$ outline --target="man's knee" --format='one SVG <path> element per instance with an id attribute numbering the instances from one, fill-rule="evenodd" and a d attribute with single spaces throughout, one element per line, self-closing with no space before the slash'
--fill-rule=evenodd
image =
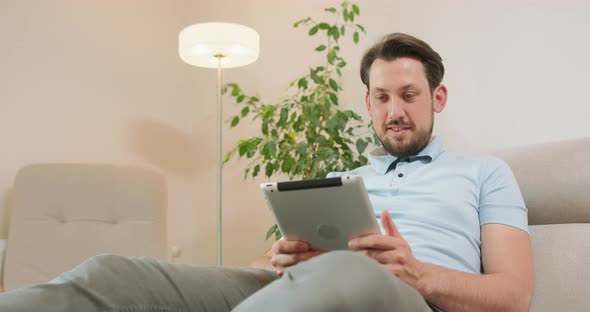
<path id="1" fill-rule="evenodd" d="M 391 311 L 397 308 L 401 311 L 422 311 L 428 308 L 421 296 L 414 290 L 382 267 L 378 262 L 366 256 L 348 251 L 335 251 L 305 261 L 286 271 L 285 275 L 279 280 L 258 292 L 239 306 L 244 311 L 270 311 L 278 309 L 285 311 L 308 311 L 312 310 L 333 311 Z"/>
<path id="2" fill-rule="evenodd" d="M 53 280 L 52 283 L 74 282 L 73 281 L 79 282 L 91 280 L 95 278 L 105 279 L 110 275 L 115 276 L 117 271 L 124 270 L 125 267 L 129 265 L 129 259 L 125 257 L 111 254 L 102 254 L 94 256 L 87 259 L 69 271 L 65 272 Z"/>
<path id="3" fill-rule="evenodd" d="M 89 258 L 72 270 L 75 271 L 94 272 L 98 271 L 98 272 L 107 270 L 109 271 L 113 270 L 117 270 L 121 268 L 130 264 L 130 260 L 126 257 L 110 254 L 101 254 Z"/>
<path id="4" fill-rule="evenodd" d="M 391 279 L 391 274 L 384 269 L 378 262 L 364 255 L 348 251 L 333 251 L 307 261 L 291 269 L 292 274 L 303 274 L 324 275 L 331 280 L 337 277 L 341 277 L 347 280 L 354 280 L 360 283 L 365 281 L 374 284 L 380 279 L 388 280 Z"/>

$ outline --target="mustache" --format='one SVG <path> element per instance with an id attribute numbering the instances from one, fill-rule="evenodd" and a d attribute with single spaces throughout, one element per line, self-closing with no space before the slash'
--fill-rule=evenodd
<path id="1" fill-rule="evenodd" d="M 413 125 L 412 123 L 404 122 L 406 121 L 399 119 L 395 119 L 397 120 L 390 121 L 385 124 L 386 127 L 397 126 L 401 126 L 411 128 L 413 127 Z"/>

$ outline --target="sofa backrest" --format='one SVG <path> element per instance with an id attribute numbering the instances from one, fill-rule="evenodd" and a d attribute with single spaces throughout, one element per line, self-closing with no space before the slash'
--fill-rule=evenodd
<path id="1" fill-rule="evenodd" d="M 512 169 L 518 182 L 529 212 L 530 235 L 532 242 L 535 277 L 535 286 L 531 311 L 586 311 L 590 305 L 590 297 L 588 293 L 588 284 L 590 280 L 590 209 L 590 138 L 579 139 L 526 146 L 500 151 L 494 154 L 508 163 Z"/>
<path id="2" fill-rule="evenodd" d="M 4 288 L 11 289 L 48 281 L 65 271 L 70 270 L 87 258 L 102 253 L 110 253 L 128 256 L 150 256 L 166 260 L 166 217 L 167 197 L 164 177 L 150 169 L 128 166 L 89 164 L 37 164 L 24 167 L 18 172 L 14 183 L 4 275 Z"/>

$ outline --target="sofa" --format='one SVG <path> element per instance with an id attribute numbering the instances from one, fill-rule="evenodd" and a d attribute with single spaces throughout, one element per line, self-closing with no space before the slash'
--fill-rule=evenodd
<path id="1" fill-rule="evenodd" d="M 517 147 L 491 153 L 509 163 L 515 175 L 529 211 L 529 228 L 533 251 L 535 282 L 531 311 L 588 311 L 590 307 L 590 162 L 590 137 L 578 139 Z"/>
<path id="2" fill-rule="evenodd" d="M 127 256 L 149 256 L 165 260 L 167 256 L 166 222 L 167 190 L 164 176 L 150 168 L 122 165 L 100 164 L 72 164 L 53 163 L 28 165 L 19 170 L 15 178 L 10 209 L 9 236 L 7 242 L 4 269 L 3 286 L 7 290 L 49 281 L 61 273 L 70 270 L 89 257 L 103 253 L 109 253 Z"/>

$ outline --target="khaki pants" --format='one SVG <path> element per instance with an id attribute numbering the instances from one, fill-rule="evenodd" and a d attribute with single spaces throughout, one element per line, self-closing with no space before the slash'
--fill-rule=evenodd
<path id="1" fill-rule="evenodd" d="M 432 311 L 419 293 L 388 273 L 370 258 L 350 252 L 340 251 L 325 254 L 300 264 L 287 271 L 281 279 L 271 272 L 252 268 L 204 266 L 165 263 L 148 258 L 131 258 L 108 255 L 102 255 L 91 258 L 73 270 L 63 274 L 49 283 L 11 291 L 0 294 L 0 311 L 22 312 L 27 311 L 61 312 L 66 311 L 149 311 L 153 312 L 208 311 L 290 311 Z"/>

